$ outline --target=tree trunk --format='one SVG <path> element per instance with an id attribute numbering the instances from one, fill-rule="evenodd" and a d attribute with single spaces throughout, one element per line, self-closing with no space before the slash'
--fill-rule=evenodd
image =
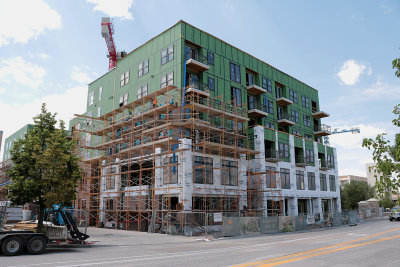
<path id="1" fill-rule="evenodd" d="M 44 206 L 41 200 L 39 200 L 39 212 L 38 217 L 37 232 L 42 232 L 44 216 Z"/>

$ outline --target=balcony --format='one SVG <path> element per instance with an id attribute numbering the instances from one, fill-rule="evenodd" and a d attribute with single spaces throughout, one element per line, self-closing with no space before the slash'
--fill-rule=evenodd
<path id="1" fill-rule="evenodd" d="M 305 158 L 303 154 L 299 154 L 295 155 L 295 162 L 296 166 L 300 167 L 304 167 L 308 165 L 306 162 Z"/>
<path id="2" fill-rule="evenodd" d="M 312 115 L 314 118 L 320 119 L 323 118 L 331 116 L 329 114 L 323 111 L 317 111 L 317 109 L 315 108 L 313 108 L 312 111 L 313 112 Z"/>
<path id="3" fill-rule="evenodd" d="M 318 137 L 331 135 L 332 134 L 331 129 L 331 127 L 327 125 L 323 125 L 325 124 L 321 125 L 321 127 L 315 127 L 314 130 L 314 135 Z"/>
<path id="4" fill-rule="evenodd" d="M 271 149 L 266 149 L 265 152 L 265 160 L 269 162 L 278 162 L 282 160 L 280 157 L 279 152 L 274 149 L 270 148 Z"/>
<path id="5" fill-rule="evenodd" d="M 286 113 L 280 112 L 282 113 L 278 113 L 278 122 L 279 126 L 293 126 L 295 124 L 294 119 L 292 116 Z"/>
<path id="6" fill-rule="evenodd" d="M 205 97 L 209 97 L 210 95 L 208 91 L 208 85 L 198 81 L 199 80 L 190 80 L 186 88 L 186 93 L 190 93 L 192 92 L 197 95 L 199 95 Z"/>
<path id="7" fill-rule="evenodd" d="M 282 97 L 280 97 L 276 99 L 276 103 L 281 106 L 287 106 L 292 104 L 294 103 L 290 100 L 286 98 L 281 96 Z"/>
<path id="8" fill-rule="evenodd" d="M 252 117 L 257 118 L 267 117 L 269 113 L 265 112 L 266 108 L 265 105 L 262 105 L 258 103 L 250 103 L 248 113 L 248 115 Z"/>
<path id="9" fill-rule="evenodd" d="M 320 159 L 319 162 L 319 169 L 323 171 L 328 171 L 326 170 L 333 169 L 334 167 L 334 165 L 330 162 L 328 162 L 324 159 Z"/>
<path id="10" fill-rule="evenodd" d="M 205 56 L 201 55 L 197 52 L 198 53 L 187 53 L 186 56 L 186 69 L 190 71 L 192 71 L 196 73 L 201 73 L 205 71 L 209 70 L 209 66 L 203 62 L 206 62 L 207 58 Z"/>
<path id="11" fill-rule="evenodd" d="M 253 94 L 257 96 L 262 94 L 267 93 L 267 91 L 261 87 L 260 87 L 256 85 L 252 84 L 253 85 L 248 85 L 247 88 L 248 93 L 249 93 Z"/>

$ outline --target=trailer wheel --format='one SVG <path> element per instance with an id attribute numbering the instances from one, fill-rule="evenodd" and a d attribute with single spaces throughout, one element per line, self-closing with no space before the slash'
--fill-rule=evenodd
<path id="1" fill-rule="evenodd" d="M 43 237 L 39 236 L 34 236 L 30 238 L 27 244 L 27 250 L 29 254 L 37 255 L 38 254 L 42 254 L 46 249 L 47 245 L 47 241 Z"/>
<path id="2" fill-rule="evenodd" d="M 23 245 L 22 239 L 16 236 L 12 236 L 7 238 L 2 242 L 2 246 L 1 246 L 3 254 L 9 256 L 15 256 L 19 254 L 22 251 Z"/>

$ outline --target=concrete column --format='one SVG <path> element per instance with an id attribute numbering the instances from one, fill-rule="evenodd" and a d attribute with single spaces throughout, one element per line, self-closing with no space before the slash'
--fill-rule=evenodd
<path id="1" fill-rule="evenodd" d="M 246 193 L 247 187 L 247 178 L 248 180 L 247 171 L 247 165 L 246 154 L 242 154 L 241 153 L 240 158 L 238 165 L 238 178 L 239 192 L 245 192 L 240 196 L 239 201 L 239 209 L 243 211 L 244 207 L 248 205 L 247 200 L 247 191 Z"/>
<path id="2" fill-rule="evenodd" d="M 297 190 L 296 179 L 296 174 L 295 155 L 295 150 L 294 141 L 294 137 L 293 135 L 289 135 L 289 143 L 290 163 L 290 186 L 292 190 Z M 296 200 L 296 205 L 297 205 L 297 198 Z M 296 210 L 297 210 L 297 206 L 296 206 Z"/>
<path id="3" fill-rule="evenodd" d="M 155 181 L 155 187 L 161 187 L 163 184 L 163 171 L 160 167 L 162 164 L 162 159 L 160 155 L 161 153 L 161 149 L 162 148 L 158 147 L 156 148 L 155 149 L 155 160 L 154 164 L 156 168 L 155 169 L 154 173 Z M 168 154 L 167 157 L 169 156 Z"/>
<path id="4" fill-rule="evenodd" d="M 178 159 L 180 164 L 178 182 L 182 185 L 183 191 L 179 197 L 179 201 L 183 206 L 183 210 L 188 211 L 192 211 L 193 182 L 193 162 L 192 143 L 192 139 L 183 138 L 185 139 L 180 139 L 181 143 L 179 145 L 179 149 L 187 149 L 179 154 L 184 155 Z"/>
<path id="5" fill-rule="evenodd" d="M 296 196 L 295 196 L 291 198 L 289 198 L 288 202 L 289 208 L 288 215 L 291 216 L 298 216 L 298 200 Z"/>
<path id="6" fill-rule="evenodd" d="M 254 144 L 255 150 L 260 152 L 261 153 L 255 155 L 255 159 L 253 160 L 254 164 L 254 171 L 257 172 L 265 173 L 266 169 L 265 158 L 265 146 L 264 141 L 265 143 L 264 134 L 264 128 L 260 126 L 256 126 L 255 128 L 254 126 Z M 265 184 L 266 176 L 264 173 L 253 178 L 254 186 L 259 186 L 260 188 L 258 189 L 263 189 L 265 188 Z M 267 203 L 266 198 L 263 197 L 262 205 L 263 215 L 263 216 L 267 217 Z"/>
<path id="7" fill-rule="evenodd" d="M 323 212 L 322 211 L 322 207 L 321 198 L 319 197 L 317 198 L 315 198 L 314 201 L 314 214 L 319 213 Z"/>

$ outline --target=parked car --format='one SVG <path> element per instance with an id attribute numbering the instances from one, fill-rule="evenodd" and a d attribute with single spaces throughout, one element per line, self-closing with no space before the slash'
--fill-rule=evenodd
<path id="1" fill-rule="evenodd" d="M 389 216 L 389 220 L 391 221 L 396 220 L 400 221 L 400 206 L 397 206 L 393 208 L 392 207 L 391 212 Z"/>

